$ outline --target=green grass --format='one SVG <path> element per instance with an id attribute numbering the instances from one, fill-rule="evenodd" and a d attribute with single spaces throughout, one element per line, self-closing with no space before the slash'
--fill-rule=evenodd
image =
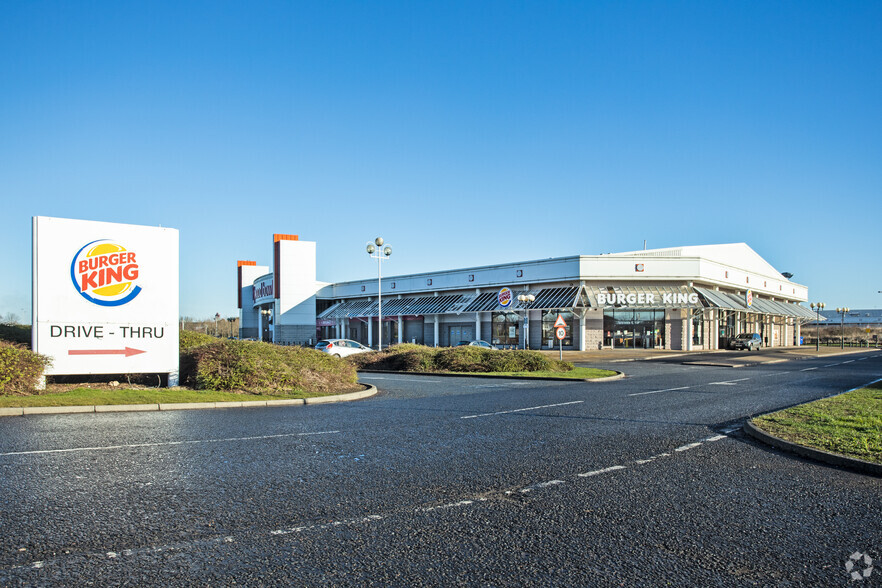
<path id="1" fill-rule="evenodd" d="M 293 391 L 289 394 L 270 395 L 266 394 L 240 394 L 220 391 L 180 389 L 108 389 L 78 388 L 69 391 L 28 396 L 0 396 L 0 407 L 79 406 L 104 405 L 212 402 L 232 401 L 236 402 L 259 401 L 313 397 L 322 395 L 322 394 Z"/>
<path id="2" fill-rule="evenodd" d="M 591 379 L 607 377 L 615 375 L 616 371 L 605 370 L 592 368 L 574 367 L 572 370 L 563 372 L 559 371 L 548 371 L 548 370 L 528 372 L 488 372 L 487 375 L 514 377 L 535 377 L 556 378 L 579 379 Z M 470 375 L 466 373 L 460 375 Z"/>
<path id="3" fill-rule="evenodd" d="M 754 419 L 754 424 L 765 431 L 782 439 L 798 444 L 876 463 L 882 463 L 882 382 L 870 387 L 787 409 Z"/>

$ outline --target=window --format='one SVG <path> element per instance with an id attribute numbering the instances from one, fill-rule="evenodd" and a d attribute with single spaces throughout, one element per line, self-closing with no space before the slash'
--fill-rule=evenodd
<path id="1" fill-rule="evenodd" d="M 520 325 L 523 319 L 521 315 L 511 312 L 494 312 L 492 315 L 492 338 L 491 343 L 501 347 L 518 347 L 520 343 Z"/>
<path id="2" fill-rule="evenodd" d="M 619 348 L 663 348 L 665 344 L 665 321 L 663 309 L 638 310 L 624 309 L 607 309 L 604 313 L 604 346 Z"/>
<path id="3" fill-rule="evenodd" d="M 554 325 L 556 320 L 559 313 L 567 325 L 567 335 L 563 340 L 563 346 L 573 346 L 573 339 L 572 335 L 575 327 L 573 312 L 564 310 L 548 310 L 542 312 L 542 339 L 541 343 L 543 347 L 548 347 L 553 348 L 561 345 L 556 337 Z"/>

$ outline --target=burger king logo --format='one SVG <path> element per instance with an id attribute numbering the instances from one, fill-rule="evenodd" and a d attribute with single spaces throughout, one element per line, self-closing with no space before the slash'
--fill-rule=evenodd
<path id="1" fill-rule="evenodd" d="M 73 257 L 70 272 L 73 285 L 81 296 L 92 303 L 103 306 L 119 306 L 131 302 L 143 289 L 136 284 L 139 276 L 139 268 L 135 252 L 128 250 L 123 246 L 110 240 L 98 240 L 85 244 Z"/>
<path id="2" fill-rule="evenodd" d="M 497 297 L 499 305 L 504 308 L 510 307 L 513 299 L 513 295 L 511 289 L 507 287 L 503 287 L 498 293 Z"/>

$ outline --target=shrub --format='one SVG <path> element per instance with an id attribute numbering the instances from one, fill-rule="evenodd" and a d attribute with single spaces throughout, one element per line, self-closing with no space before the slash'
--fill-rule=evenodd
<path id="1" fill-rule="evenodd" d="M 179 331 L 179 351 L 184 352 L 195 347 L 212 343 L 217 341 L 217 338 L 204 333 L 188 330 Z"/>
<path id="2" fill-rule="evenodd" d="M 348 358 L 358 369 L 400 371 L 443 371 L 467 373 L 490 372 L 552 371 L 568 371 L 573 369 L 572 364 L 551 359 L 536 351 L 526 350 L 503 351 L 470 346 L 447 348 L 434 348 L 418 345 L 405 344 L 393 346 L 382 352 L 375 352 L 353 355 Z"/>
<path id="3" fill-rule="evenodd" d="M 251 393 L 291 391 L 295 389 L 311 393 L 324 393 L 356 388 L 357 376 L 352 364 L 308 348 L 279 346 L 266 343 L 211 338 L 211 342 L 189 348 L 181 357 L 181 379 L 183 383 L 197 389 L 234 390 Z"/>
<path id="4" fill-rule="evenodd" d="M 9 324 L 0 324 L 0 341 L 5 341 L 30 347 L 32 339 L 31 338 L 31 325 Z"/>
<path id="5" fill-rule="evenodd" d="M 33 394 L 45 368 L 49 366 L 51 362 L 48 357 L 34 353 L 23 346 L 0 341 L 0 394 L 11 395 L 28 395 Z"/>

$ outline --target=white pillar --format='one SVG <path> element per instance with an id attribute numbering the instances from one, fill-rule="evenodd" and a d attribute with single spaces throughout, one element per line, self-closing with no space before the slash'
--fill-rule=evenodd
<path id="1" fill-rule="evenodd" d="M 403 343 L 404 324 L 403 319 L 403 315 L 399 314 L 398 317 L 398 334 L 397 341 L 399 344 Z"/>
<path id="2" fill-rule="evenodd" d="M 587 328 L 587 310 L 584 309 L 579 312 L 579 321 L 580 321 L 578 333 L 578 348 L 581 352 L 586 350 Z M 574 316 L 575 319 L 575 313 Z"/>
<path id="3" fill-rule="evenodd" d="M 434 317 L 434 347 L 438 347 L 440 339 L 439 338 L 439 316 L 437 313 Z"/>
<path id="4" fill-rule="evenodd" d="M 475 316 L 475 340 L 482 340 L 481 333 L 481 322 L 480 313 L 476 311 Z"/>
<path id="5" fill-rule="evenodd" d="M 259 311 L 263 310 L 259 308 L 258 313 L 258 337 L 256 338 L 258 341 L 262 341 L 263 327 L 263 316 L 264 316 L 262 312 Z"/>
<path id="6" fill-rule="evenodd" d="M 687 309 L 686 314 L 687 318 L 685 331 L 686 341 L 685 349 L 688 351 L 692 351 L 693 347 L 693 330 L 692 309 Z"/>
<path id="7" fill-rule="evenodd" d="M 372 323 L 372 319 L 371 317 L 367 317 L 368 333 L 368 347 L 372 347 L 373 345 L 372 336 L 373 338 Z"/>

